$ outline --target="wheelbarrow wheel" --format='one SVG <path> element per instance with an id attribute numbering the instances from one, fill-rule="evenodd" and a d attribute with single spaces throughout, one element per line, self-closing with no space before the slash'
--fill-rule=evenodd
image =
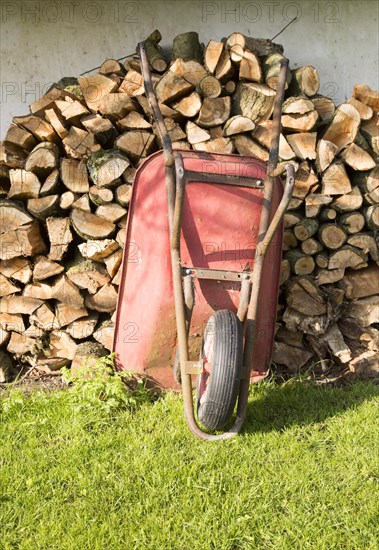
<path id="1" fill-rule="evenodd" d="M 197 400 L 197 415 L 199 420 L 204 427 L 211 430 L 221 429 L 227 423 L 233 412 L 237 399 L 242 368 L 243 348 L 242 326 L 240 321 L 234 313 L 228 310 L 219 310 L 210 317 L 205 330 L 203 342 L 203 373 L 198 376 L 196 402 Z"/>

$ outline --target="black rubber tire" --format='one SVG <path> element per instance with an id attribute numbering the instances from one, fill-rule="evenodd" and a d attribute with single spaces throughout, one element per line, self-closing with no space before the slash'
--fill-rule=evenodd
<path id="1" fill-rule="evenodd" d="M 229 420 L 233 412 L 237 399 L 242 368 L 243 352 L 243 339 L 241 322 L 235 314 L 228 310 L 219 310 L 211 316 L 207 324 L 204 335 L 203 348 L 207 338 L 213 333 L 211 370 L 207 382 L 206 390 L 200 396 L 200 388 L 201 374 L 198 378 L 197 391 L 197 413 L 198 419 L 204 427 L 210 430 L 217 430 L 222 428 Z"/>

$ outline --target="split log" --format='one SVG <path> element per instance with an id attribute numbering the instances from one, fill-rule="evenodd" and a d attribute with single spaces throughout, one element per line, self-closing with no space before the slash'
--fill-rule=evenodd
<path id="1" fill-rule="evenodd" d="M 18 314 L 26 315 L 30 315 L 39 307 L 43 304 L 43 300 L 28 297 L 20 296 L 6 296 L 1 299 L 0 304 L 2 313 Z"/>
<path id="2" fill-rule="evenodd" d="M 13 279 L 24 284 L 29 283 L 32 277 L 33 272 L 30 263 L 29 259 L 17 257 L 9 260 L 4 260 L 0 262 L 0 273 L 6 277 Z"/>
<path id="3" fill-rule="evenodd" d="M 21 313 L 7 313 L 1 310 L 0 322 L 0 326 L 1 330 L 9 332 L 18 332 L 22 334 L 25 332 L 25 326 L 23 318 Z"/>
<path id="4" fill-rule="evenodd" d="M 82 307 L 74 307 L 68 303 L 58 302 L 55 306 L 55 317 L 57 325 L 57 328 L 61 328 L 70 324 L 77 320 L 88 316 L 88 312 L 86 308 Z"/>
<path id="5" fill-rule="evenodd" d="M 106 266 L 106 268 L 111 278 L 115 277 L 116 274 L 121 264 L 123 255 L 123 251 L 120 249 L 115 252 L 109 256 L 104 259 L 104 262 Z"/>
<path id="6" fill-rule="evenodd" d="M 25 170 L 30 171 L 34 173 L 43 180 L 52 172 L 52 170 L 58 166 L 59 151 L 55 144 L 47 142 L 44 142 L 37 145 L 28 156 L 25 163 Z"/>
<path id="7" fill-rule="evenodd" d="M 0 162 L 12 168 L 24 168 L 25 164 L 25 160 L 28 156 L 28 152 L 21 148 L 9 143 L 0 142 Z"/>
<path id="8" fill-rule="evenodd" d="M 246 48 L 243 52 L 243 56 L 240 63 L 239 74 L 239 80 L 246 80 L 256 82 L 262 82 L 263 78 L 263 71 L 258 56 Z M 281 55 L 279 54 L 273 54 L 276 55 Z M 266 81 L 269 86 L 270 84 Z"/>
<path id="9" fill-rule="evenodd" d="M 123 184 L 116 188 L 115 195 L 115 197 L 117 201 L 120 205 L 125 207 L 129 205 L 131 198 L 132 190 L 132 186 L 128 184 Z"/>
<path id="10" fill-rule="evenodd" d="M 287 259 L 283 259 L 281 263 L 280 278 L 280 283 L 279 281 L 280 286 L 284 284 L 287 280 L 288 281 L 291 275 L 291 271 L 289 262 Z"/>
<path id="11" fill-rule="evenodd" d="M 78 101 L 67 101 L 57 100 L 54 105 L 55 109 L 51 109 L 54 111 L 57 111 L 62 118 L 70 125 L 76 125 L 80 126 L 81 118 L 89 114 L 89 110 L 84 106 L 82 102 Z M 93 93 L 96 93 L 95 89 Z"/>
<path id="12" fill-rule="evenodd" d="M 72 158 L 77 159 L 81 159 L 91 153 L 96 151 L 100 149 L 99 145 L 95 143 L 95 138 L 93 134 L 79 128 L 72 126 L 66 137 L 62 141 L 65 150 L 67 155 Z"/>
<path id="13" fill-rule="evenodd" d="M 56 167 L 47 177 L 44 182 L 40 189 L 39 196 L 42 197 L 52 194 L 56 194 L 59 189 L 60 183 L 59 175 L 59 171 Z"/>
<path id="14" fill-rule="evenodd" d="M 11 125 L 9 128 L 5 137 L 5 142 L 13 144 L 22 148 L 29 151 L 36 145 L 36 141 L 34 137 L 30 132 L 25 129 L 15 125 Z"/>
<path id="15" fill-rule="evenodd" d="M 32 325 L 37 327 L 42 330 L 45 331 L 53 330 L 59 328 L 57 320 L 51 308 L 47 304 L 43 304 L 33 312 L 29 319 Z"/>
<path id="16" fill-rule="evenodd" d="M 301 213 L 297 212 L 285 212 L 283 220 L 284 228 L 291 228 L 301 221 L 302 217 L 303 217 Z"/>
<path id="17" fill-rule="evenodd" d="M 145 120 L 143 116 L 139 113 L 135 111 L 131 111 L 128 115 L 121 119 L 116 122 L 117 128 L 122 132 L 129 130 L 149 130 L 153 127 L 149 122 Z"/>
<path id="18" fill-rule="evenodd" d="M 81 318 L 74 321 L 66 326 L 65 330 L 70 336 L 76 340 L 81 340 L 89 338 L 93 333 L 97 324 L 99 315 L 96 313 L 92 313 L 86 317 Z"/>
<path id="19" fill-rule="evenodd" d="M 79 77 L 78 80 L 80 87 L 87 105 L 92 112 L 97 112 L 100 103 L 103 97 L 117 89 L 117 83 L 110 78 L 103 75 L 98 74 L 93 76 L 87 76 Z"/>
<path id="20" fill-rule="evenodd" d="M 198 143 L 193 145 L 194 150 L 202 151 L 206 151 L 210 153 L 226 153 L 230 154 L 233 150 L 233 141 L 229 138 L 220 137 L 213 139 L 209 140 L 202 143 Z"/>
<path id="21" fill-rule="evenodd" d="M 374 237 L 367 233 L 356 233 L 348 238 L 347 243 L 362 250 L 366 253 L 369 253 L 373 261 L 379 261 L 379 251 L 378 246 Z"/>
<path id="22" fill-rule="evenodd" d="M 177 75 L 169 69 L 162 77 L 157 84 L 155 88 L 156 95 L 159 102 L 164 103 L 170 103 L 175 101 L 186 95 L 192 91 L 193 85 L 182 77 Z"/>
<path id="23" fill-rule="evenodd" d="M 292 96 L 288 98 L 283 102 L 282 112 L 285 114 L 304 114 L 315 109 L 313 101 L 304 96 Z"/>
<path id="24" fill-rule="evenodd" d="M 379 114 L 375 113 L 371 119 L 367 121 L 362 122 L 361 127 L 361 132 L 367 141 L 369 145 L 376 155 L 379 155 Z"/>
<path id="25" fill-rule="evenodd" d="M 71 211 L 70 217 L 71 223 L 76 233 L 84 240 L 93 240 L 110 237 L 114 233 L 115 229 L 114 223 L 108 221 L 94 214 L 75 209 Z"/>
<path id="26" fill-rule="evenodd" d="M 52 299 L 52 291 L 50 285 L 45 283 L 39 282 L 36 282 L 29 284 L 24 287 L 22 295 L 29 298 L 34 298 L 39 299 L 45 302 L 48 300 Z"/>
<path id="27" fill-rule="evenodd" d="M 7 348 L 8 352 L 16 356 L 21 356 L 28 353 L 33 353 L 35 348 L 36 340 L 12 331 L 9 343 L 8 342 Z"/>
<path id="28" fill-rule="evenodd" d="M 316 159 L 316 144 L 317 132 L 311 133 L 300 133 L 288 135 L 287 134 L 286 138 L 290 146 L 298 158 L 302 160 L 310 159 L 311 160 Z"/>
<path id="29" fill-rule="evenodd" d="M 42 238 L 38 222 L 35 220 L 25 225 L 22 225 L 17 231 L 8 231 L 0 234 L 0 260 L 9 260 L 20 256 L 29 257 L 46 252 L 46 246 Z"/>
<path id="30" fill-rule="evenodd" d="M 110 279 L 103 265 L 89 260 L 76 262 L 67 272 L 67 277 L 78 289 L 87 290 L 91 294 L 95 294 L 98 290 L 100 288 L 110 281 Z"/>
<path id="31" fill-rule="evenodd" d="M 173 108 L 177 111 L 183 116 L 187 118 L 192 118 L 198 114 L 200 110 L 201 106 L 201 99 L 198 93 L 195 91 L 188 96 L 183 98 L 179 101 L 173 104 Z M 218 97 L 219 93 L 217 95 L 207 96 L 210 97 Z M 204 79 L 199 84 L 201 90 L 201 85 Z"/>
<path id="32" fill-rule="evenodd" d="M 56 133 L 61 139 L 63 139 L 67 136 L 68 132 L 68 131 L 64 123 L 63 117 L 58 115 L 56 111 L 53 109 L 47 109 L 45 112 L 45 116 L 47 121 L 49 122 Z"/>
<path id="33" fill-rule="evenodd" d="M 327 313 L 327 304 L 323 294 L 311 277 L 297 277 L 288 284 L 286 288 L 286 295 L 287 303 L 289 307 L 304 315 L 322 315 Z"/>
<path id="34" fill-rule="evenodd" d="M 304 199 L 309 192 L 314 191 L 318 184 L 318 180 L 311 166 L 305 161 L 301 163 L 295 175 L 295 184 L 293 193 L 293 197 L 299 199 Z"/>
<path id="35" fill-rule="evenodd" d="M 358 112 L 360 116 L 361 120 L 369 120 L 373 115 L 373 111 L 371 107 L 365 104 L 357 99 L 353 97 L 346 102 L 352 105 Z"/>
<path id="36" fill-rule="evenodd" d="M 95 137 L 97 142 L 103 147 L 108 147 L 112 145 L 118 134 L 116 129 L 110 120 L 106 118 L 104 118 L 98 114 L 91 114 L 81 118 L 80 121 L 86 130 L 93 133 Z M 118 121 L 117 124 L 118 124 L 122 121 Z"/>
<path id="37" fill-rule="evenodd" d="M 188 141 L 192 145 L 199 143 L 204 142 L 210 139 L 210 135 L 208 131 L 200 127 L 193 122 L 189 121 L 186 124 L 186 133 Z"/>
<path id="38" fill-rule="evenodd" d="M 252 135 L 258 142 L 269 150 L 271 146 L 272 126 L 272 120 L 266 120 L 260 122 L 256 127 Z M 279 158 L 283 160 L 289 160 L 294 158 L 295 154 L 291 147 L 290 147 L 283 134 L 280 134 L 279 141 Z"/>
<path id="39" fill-rule="evenodd" d="M 64 331 L 54 331 L 50 333 L 49 352 L 51 358 L 65 358 L 63 359 L 73 360 L 75 356 L 77 346 L 75 342 L 71 337 L 71 336 Z"/>
<path id="40" fill-rule="evenodd" d="M 36 140 L 44 142 L 46 141 L 51 142 L 57 142 L 57 135 L 54 130 L 54 129 L 49 123 L 37 116 L 31 115 L 25 115 L 27 116 L 15 117 L 13 118 L 13 122 L 19 126 L 20 126 L 32 134 Z"/>
<path id="41" fill-rule="evenodd" d="M 107 60 L 103 62 L 99 69 L 99 73 L 103 75 L 108 76 L 114 74 L 121 76 L 124 74 L 124 70 L 122 66 L 118 60 L 112 59 L 107 59 Z"/>
<path id="42" fill-rule="evenodd" d="M 68 250 L 68 245 L 72 242 L 73 238 L 70 228 L 70 223 L 69 218 L 55 218 L 47 218 L 46 222 L 50 245 L 50 251 L 48 255 L 49 260 L 60 261 Z"/>
<path id="43" fill-rule="evenodd" d="M 269 153 L 266 149 L 261 146 L 247 135 L 243 134 L 240 134 L 233 137 L 235 146 L 239 154 L 243 156 L 251 156 L 259 159 L 265 162 L 267 162 L 269 158 Z"/>
<path id="44" fill-rule="evenodd" d="M 137 105 L 134 100 L 129 96 L 134 95 L 129 92 L 124 93 L 111 93 L 102 98 L 98 108 L 99 113 L 114 123 L 123 118 L 131 112 L 135 110 Z M 141 78 L 141 75 L 137 75 Z"/>
<path id="45" fill-rule="evenodd" d="M 352 191 L 351 184 L 346 170 L 342 161 L 337 160 L 330 165 L 322 175 L 322 193 L 325 195 L 339 195 L 346 194 Z"/>
<path id="46" fill-rule="evenodd" d="M 321 269 L 317 271 L 316 281 L 318 285 L 327 285 L 335 283 L 343 279 L 345 271 L 345 268 L 339 268 L 335 269 Z M 328 261 L 325 266 L 327 268 Z"/>
<path id="47" fill-rule="evenodd" d="M 318 114 L 316 110 L 308 112 L 304 114 L 286 114 L 282 115 L 281 122 L 283 128 L 288 131 L 300 132 L 300 133 L 312 131 L 315 127 L 318 121 Z"/>
<path id="48" fill-rule="evenodd" d="M 269 119 L 273 111 L 275 91 L 265 85 L 246 82 L 240 82 L 237 87 L 237 91 L 233 102 L 232 111 L 232 115 L 242 115 L 252 119 L 256 123 Z"/>
<path id="49" fill-rule="evenodd" d="M 327 97 L 321 95 L 317 95 L 313 97 L 312 96 L 311 100 L 313 104 L 319 115 L 321 123 L 328 123 L 333 117 L 335 113 L 335 106 L 333 100 Z"/>
<path id="50" fill-rule="evenodd" d="M 64 266 L 61 265 L 51 260 L 44 256 L 37 256 L 34 260 L 33 279 L 35 281 L 41 281 L 54 276 L 61 274 L 64 270 Z"/>
<path id="51" fill-rule="evenodd" d="M 96 210 L 96 215 L 101 218 L 109 222 L 114 223 L 118 221 L 127 214 L 127 210 L 117 203 L 107 203 L 109 204 L 100 205 Z"/>
<path id="52" fill-rule="evenodd" d="M 336 154 L 343 149 L 352 143 L 353 143 L 357 135 L 360 122 L 360 116 L 356 109 L 351 104 L 346 104 L 348 108 L 346 112 L 340 108 L 336 112 L 334 117 L 322 138 L 322 141 L 328 141 L 333 143 L 336 147 Z"/>
<path id="53" fill-rule="evenodd" d="M 321 208 L 326 205 L 330 204 L 332 202 L 332 198 L 325 195 L 316 194 L 310 193 L 305 199 L 305 212 L 307 218 L 313 218 L 319 216 Z"/>
<path id="54" fill-rule="evenodd" d="M 89 196 L 88 194 L 84 194 L 77 200 L 73 203 L 72 207 L 81 210 L 88 212 L 91 212 L 90 202 L 89 200 Z M 100 191 L 104 191 L 106 190 L 101 188 L 97 190 Z"/>
<path id="55" fill-rule="evenodd" d="M 353 187 L 352 192 L 342 195 L 334 200 L 332 205 L 334 209 L 341 213 L 346 212 L 357 210 L 361 208 L 363 201 L 361 193 L 358 187 Z"/>
<path id="56" fill-rule="evenodd" d="M 367 85 L 363 85 L 355 84 L 353 91 L 353 97 L 372 108 L 375 112 L 379 110 L 379 93 L 373 90 Z"/>
<path id="57" fill-rule="evenodd" d="M 88 240 L 87 242 L 80 244 L 78 248 L 79 248 L 81 255 L 85 258 L 99 262 L 103 262 L 106 258 L 112 254 L 119 248 L 119 244 L 114 240 L 108 239 L 102 240 Z"/>
<path id="58" fill-rule="evenodd" d="M 218 42 L 211 39 L 205 48 L 204 55 L 204 62 L 205 68 L 210 72 L 208 73 L 214 74 L 216 68 L 221 56 L 224 49 L 224 45 L 222 42 Z"/>
<path id="59" fill-rule="evenodd" d="M 376 265 L 372 265 L 363 271 L 352 271 L 348 270 L 345 274 L 344 278 L 339 283 L 340 288 L 344 289 L 346 298 L 349 300 L 353 300 L 370 296 L 374 296 L 378 294 L 379 278 L 379 267 Z"/>
<path id="60" fill-rule="evenodd" d="M 346 312 L 347 316 L 352 318 L 359 322 L 360 326 L 366 327 L 375 323 L 379 323 L 379 295 L 375 295 L 351 302 L 348 307 Z"/>
<path id="61" fill-rule="evenodd" d="M 288 250 L 285 254 L 285 258 L 289 261 L 292 273 L 296 275 L 309 275 L 314 271 L 315 267 L 315 262 L 312 256 L 305 254 L 298 249 Z"/>
<path id="62" fill-rule="evenodd" d="M 354 142 L 345 149 L 341 151 L 340 156 L 344 159 L 345 163 L 355 170 L 365 171 L 370 169 L 375 168 L 376 164 L 372 157 L 360 147 L 358 147 Z"/>
<path id="63" fill-rule="evenodd" d="M 96 294 L 90 295 L 85 296 L 85 306 L 89 309 L 101 312 L 108 313 L 112 313 L 116 309 L 117 301 L 117 292 L 115 288 L 111 283 L 106 283 Z"/>
<path id="64" fill-rule="evenodd" d="M 367 266 L 367 255 L 360 249 L 354 247 L 350 245 L 346 245 L 341 248 L 330 255 L 329 259 L 328 268 L 331 269 L 338 269 L 347 268 L 360 269 Z"/>
<path id="65" fill-rule="evenodd" d="M 87 168 L 90 177 L 95 184 L 100 187 L 109 185 L 114 181 L 120 177 L 125 170 L 130 164 L 128 158 L 120 150 L 115 149 L 104 151 L 102 150 L 90 156 L 87 161 Z"/>
<path id="66" fill-rule="evenodd" d="M 114 327 L 115 329 L 114 323 L 110 321 L 107 321 L 102 323 L 100 327 L 96 331 L 93 335 L 96 340 L 105 347 L 108 351 L 112 351 L 114 334 Z"/>
<path id="67" fill-rule="evenodd" d="M 225 47 L 222 52 L 218 63 L 216 69 L 215 73 L 215 77 L 221 82 L 225 83 L 231 81 L 227 79 L 232 78 L 235 74 L 235 68 L 232 63 L 229 52 Z"/>
<path id="68" fill-rule="evenodd" d="M 59 195 L 51 195 L 40 198 L 32 199 L 27 200 L 27 207 L 30 213 L 36 218 L 40 220 L 46 220 L 50 216 L 52 216 L 58 212 L 59 208 L 60 199 Z"/>
<path id="69" fill-rule="evenodd" d="M 293 95 L 301 95 L 312 96 L 316 95 L 319 89 L 320 83 L 319 76 L 317 70 L 312 66 L 303 66 L 292 71 L 292 76 L 290 90 Z"/>
<path id="70" fill-rule="evenodd" d="M 231 106 L 231 102 L 230 97 L 226 96 L 221 98 L 205 98 L 201 107 L 196 123 L 201 127 L 208 128 L 224 124 L 230 115 Z"/>
<path id="71" fill-rule="evenodd" d="M 52 298 L 75 308 L 80 308 L 84 306 L 84 301 L 79 289 L 66 275 L 61 275 L 51 288 L 52 290 Z"/>
<path id="72" fill-rule="evenodd" d="M 8 199 L 23 199 L 38 198 L 41 186 L 38 177 L 32 172 L 20 169 L 13 169 L 9 171 L 9 174 L 11 185 L 10 189 L 8 193 Z"/>
<path id="73" fill-rule="evenodd" d="M 352 357 L 350 348 L 346 344 L 340 331 L 336 323 L 329 328 L 322 337 L 322 341 L 327 345 L 333 358 L 337 359 L 341 364 L 346 364 L 350 361 Z"/>
<path id="74" fill-rule="evenodd" d="M 115 142 L 115 146 L 126 154 L 134 163 L 138 163 L 139 160 L 148 156 L 154 150 L 155 136 L 145 131 L 131 131 L 121 134 Z"/>
<path id="75" fill-rule="evenodd" d="M 312 353 L 305 349 L 289 345 L 287 343 L 274 341 L 272 360 L 274 364 L 282 364 L 288 368 L 289 372 L 294 373 L 298 372 L 312 357 Z"/>
<path id="76" fill-rule="evenodd" d="M 10 295 L 21 291 L 21 289 L 13 284 L 10 280 L 7 279 L 4 275 L 0 274 L 0 297 L 8 296 Z"/>
<path id="77" fill-rule="evenodd" d="M 250 118 L 239 115 L 236 115 L 227 120 L 223 128 L 225 136 L 231 136 L 237 134 L 253 131 L 255 127 L 254 122 Z"/>
<path id="78" fill-rule="evenodd" d="M 177 58 L 170 67 L 170 71 L 179 77 L 182 77 L 193 86 L 197 86 L 202 79 L 208 74 L 206 70 L 202 64 L 197 61 L 193 60 L 184 61 L 183 59 Z M 164 112 L 162 111 L 163 116 L 166 116 Z"/>

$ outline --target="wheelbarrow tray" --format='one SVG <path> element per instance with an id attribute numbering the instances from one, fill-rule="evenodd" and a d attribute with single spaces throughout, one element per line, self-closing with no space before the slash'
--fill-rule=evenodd
<path id="1" fill-rule="evenodd" d="M 147 158 L 136 173 L 129 211 L 116 318 L 113 349 L 118 369 L 140 372 L 162 387 L 178 389 L 173 373 L 176 350 L 177 336 L 170 253 L 168 212 L 163 152 L 159 151 Z M 182 222 L 181 245 L 182 266 L 238 271 L 253 270 L 264 189 L 222 184 L 222 175 L 243 176 L 265 180 L 267 165 L 262 161 L 237 155 L 215 154 L 181 150 L 185 169 L 220 176 L 220 183 L 191 182 L 186 185 Z M 256 381 L 266 376 L 270 364 L 275 326 L 282 247 L 282 226 L 278 227 L 265 259 L 257 320 L 257 338 L 251 378 Z M 189 333 L 189 349 L 191 359 L 198 359 L 205 327 L 213 312 L 222 308 L 237 312 L 241 284 L 237 282 L 195 279 L 195 303 Z M 283 193 L 281 178 L 275 178 L 271 212 L 275 213 Z"/>

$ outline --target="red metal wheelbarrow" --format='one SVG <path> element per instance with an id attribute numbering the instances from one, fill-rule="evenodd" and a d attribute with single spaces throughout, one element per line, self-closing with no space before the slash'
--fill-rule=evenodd
<path id="1" fill-rule="evenodd" d="M 282 64 L 279 86 L 274 105 L 274 128 L 268 165 L 254 158 L 228 154 L 213 154 L 173 149 L 153 89 L 144 43 L 140 43 L 139 48 L 146 91 L 163 144 L 163 151 L 152 154 L 136 172 L 129 212 L 121 282 L 119 293 L 113 349 L 117 367 L 142 373 L 163 388 L 182 388 L 186 420 L 192 433 L 200 438 L 208 440 L 226 439 L 239 432 L 246 416 L 249 383 L 267 376 L 270 363 L 274 334 L 282 248 L 282 217 L 291 197 L 294 181 L 294 166 L 286 165 L 287 177 L 284 191 L 277 167 L 281 116 L 287 60 Z M 220 430 L 230 423 L 237 402 L 236 416 L 232 427 L 220 434 L 212 434 L 207 431 Z M 195 407 L 193 400 L 192 379 L 197 375 Z"/>

